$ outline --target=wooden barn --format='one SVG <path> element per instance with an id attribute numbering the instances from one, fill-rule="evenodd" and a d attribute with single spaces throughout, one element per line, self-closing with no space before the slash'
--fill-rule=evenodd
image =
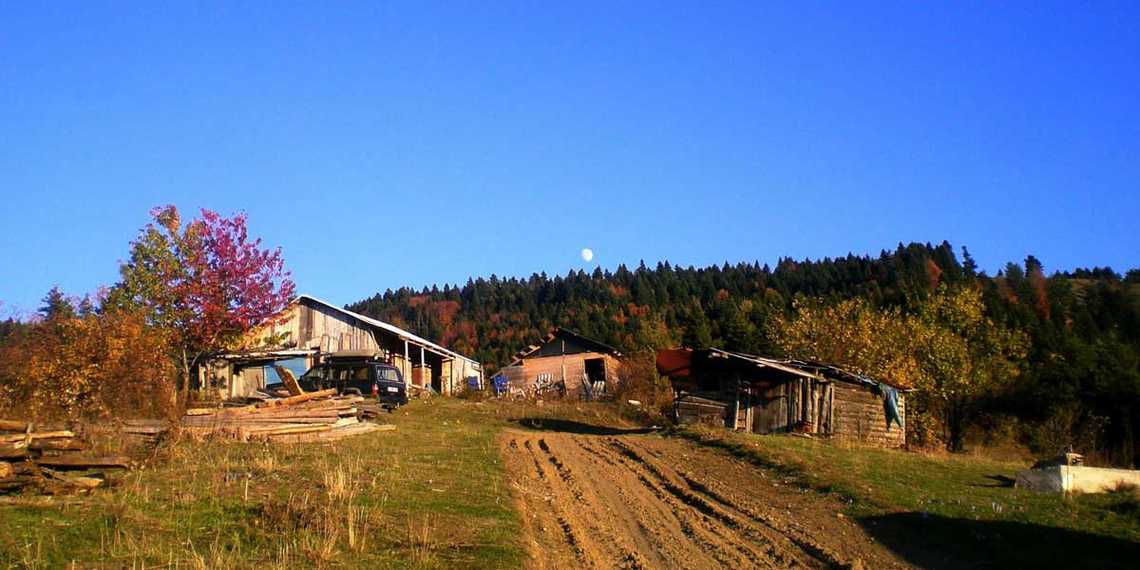
<path id="1" fill-rule="evenodd" d="M 832 365 L 794 360 L 782 360 L 715 349 L 697 350 L 662 350 L 657 355 L 658 372 L 670 378 L 676 393 L 674 408 L 679 421 L 712 423 L 736 430 L 763 434 L 797 432 L 859 441 L 886 447 L 905 446 L 905 396 L 908 390 L 885 381 L 867 378 Z"/>
<path id="2" fill-rule="evenodd" d="M 348 350 L 373 352 L 400 369 L 406 382 L 445 395 L 464 390 L 470 377 L 475 377 L 481 386 L 483 381 L 480 363 L 393 325 L 355 313 L 308 295 L 300 295 L 288 306 L 282 316 L 252 331 L 244 344 L 249 348 L 218 355 L 199 369 L 200 386 L 216 388 L 224 397 L 237 397 L 247 395 L 268 384 L 280 381 L 275 366 L 283 366 L 299 377 L 325 355 Z"/>
<path id="3" fill-rule="evenodd" d="M 546 397 L 563 396 L 574 399 L 592 399 L 602 397 L 613 390 L 618 381 L 622 355 L 617 349 L 567 329 L 557 328 L 540 341 L 519 352 L 511 364 L 501 369 L 499 374 L 507 379 L 512 393 Z"/>

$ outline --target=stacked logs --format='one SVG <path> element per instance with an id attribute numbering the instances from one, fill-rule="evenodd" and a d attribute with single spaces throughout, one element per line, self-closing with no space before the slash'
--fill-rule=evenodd
<path id="1" fill-rule="evenodd" d="M 106 471 L 113 469 L 126 469 L 130 466 L 128 458 L 118 456 L 92 457 L 83 453 L 89 446 L 71 430 L 38 426 L 28 422 L 8 420 L 0 420 L 0 493 L 10 493 L 29 489 L 52 494 L 89 490 L 103 485 L 107 482 Z"/>
<path id="2" fill-rule="evenodd" d="M 360 421 L 365 400 L 362 396 L 337 396 L 335 388 L 282 398 L 268 399 L 252 405 L 222 408 L 192 408 L 187 411 L 181 422 L 183 433 L 199 438 L 212 437 L 232 438 L 241 441 L 292 442 L 334 440 L 353 435 L 394 428 Z"/>

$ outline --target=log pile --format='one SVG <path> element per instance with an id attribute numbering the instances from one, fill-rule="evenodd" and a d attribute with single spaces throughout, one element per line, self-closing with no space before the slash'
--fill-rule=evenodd
<path id="1" fill-rule="evenodd" d="M 337 396 L 335 388 L 281 398 L 272 398 L 246 406 L 222 408 L 188 408 L 181 422 L 183 432 L 197 438 L 219 437 L 248 441 L 287 442 L 326 441 L 385 429 L 380 425 L 359 421 L 364 414 L 365 398 L 358 396 Z"/>
<path id="2" fill-rule="evenodd" d="M 45 428 L 21 421 L 0 420 L 0 493 L 20 492 L 26 489 L 36 490 L 48 494 L 57 494 L 94 489 L 105 484 L 107 480 L 106 470 L 127 469 L 131 466 L 127 458 L 119 456 L 92 457 L 84 453 L 89 447 L 76 433 L 65 429 Z"/>

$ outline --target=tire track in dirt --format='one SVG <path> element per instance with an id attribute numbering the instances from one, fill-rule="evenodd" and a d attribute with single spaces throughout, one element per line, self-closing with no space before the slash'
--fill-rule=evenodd
<path id="1" fill-rule="evenodd" d="M 863 567 L 903 567 L 903 563 L 872 541 L 851 521 L 835 517 L 840 505 L 832 498 L 806 494 L 774 483 L 754 467 L 708 450 L 698 449 L 689 442 L 650 435 L 595 435 L 510 430 L 504 434 L 501 446 L 523 521 L 524 536 L 533 568 L 559 568 L 573 565 L 598 568 L 796 568 Z"/>
<path id="2" fill-rule="evenodd" d="M 642 441 L 627 440 L 614 443 L 629 453 L 636 455 L 664 480 L 668 480 L 670 491 L 684 497 L 685 501 L 700 510 L 722 519 L 728 524 L 750 534 L 783 546 L 777 557 L 794 553 L 797 549 L 814 559 L 810 565 L 831 566 L 846 566 L 851 564 L 834 551 L 821 544 L 802 529 L 791 523 L 779 522 L 771 515 L 739 498 L 729 490 L 728 486 L 714 479 L 703 479 L 694 473 L 686 471 L 675 471 L 667 465 L 673 464 L 660 453 Z"/>
<path id="3" fill-rule="evenodd" d="M 729 456 L 700 448 L 687 441 L 640 434 L 604 435 L 553 432 L 507 431 L 501 447 L 523 522 L 523 532 L 533 568 L 725 568 L 897 568 L 906 566 L 853 522 L 836 515 L 842 505 L 835 499 L 781 485 L 762 471 Z"/>
<path id="4" fill-rule="evenodd" d="M 745 558 L 733 557 L 728 549 L 723 548 L 722 537 L 708 531 L 707 526 L 688 509 L 674 501 L 670 501 L 665 492 L 642 474 L 634 472 L 627 464 L 614 454 L 594 447 L 579 439 L 578 444 L 586 451 L 616 470 L 599 479 L 599 485 L 611 487 L 616 495 L 625 498 L 623 513 L 626 517 L 636 520 L 636 527 L 649 538 L 660 559 L 664 562 L 683 560 L 703 563 L 694 565 L 711 567 L 755 562 L 755 554 L 745 551 Z M 639 484 L 635 485 L 629 475 L 633 475 Z"/>
<path id="5" fill-rule="evenodd" d="M 805 558 L 804 553 L 796 552 L 795 544 L 788 544 L 786 537 L 773 533 L 763 532 L 738 512 L 730 511 L 731 506 L 712 502 L 694 491 L 681 476 L 668 467 L 639 453 L 632 441 L 611 439 L 606 442 L 632 461 L 631 469 L 644 469 L 654 476 L 662 487 L 678 501 L 720 524 L 713 530 L 720 535 L 742 533 L 747 536 L 750 542 L 763 548 L 763 555 L 772 566 L 789 567 L 807 566 L 812 567 L 823 566 L 809 554 Z M 745 545 L 749 542 L 742 542 L 738 546 Z M 727 528 L 728 533 L 720 531 Z M 754 561 L 760 557 L 753 557 Z"/>

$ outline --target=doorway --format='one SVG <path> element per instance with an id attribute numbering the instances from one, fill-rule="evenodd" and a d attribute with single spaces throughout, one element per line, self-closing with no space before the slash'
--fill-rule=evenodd
<path id="1" fill-rule="evenodd" d="M 606 367 L 604 358 L 593 358 L 584 360 L 584 370 L 588 379 L 591 384 L 596 384 L 600 382 L 604 384 L 606 381 Z"/>

